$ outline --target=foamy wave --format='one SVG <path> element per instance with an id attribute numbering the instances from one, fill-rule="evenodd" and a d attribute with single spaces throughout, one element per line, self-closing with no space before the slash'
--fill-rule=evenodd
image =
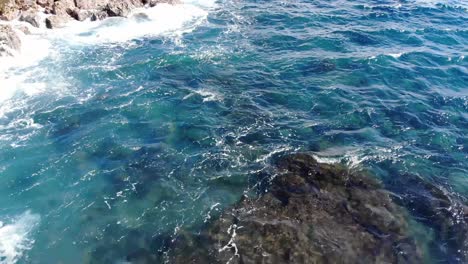
<path id="1" fill-rule="evenodd" d="M 29 29 L 35 32 L 30 35 L 26 35 L 18 30 L 17 33 L 21 40 L 21 50 L 17 52 L 13 57 L 8 56 L 4 57 L 0 57 L 0 102 L 10 99 L 17 91 L 28 86 L 27 93 L 36 93 L 32 90 L 37 87 L 37 84 L 27 86 L 23 84 L 30 78 L 29 74 L 22 71 L 23 69 L 37 65 L 40 61 L 49 55 L 50 47 L 50 42 L 43 37 L 40 30 L 35 30 L 31 28 Z M 11 23 L 16 24 L 17 22 Z"/>
<path id="2" fill-rule="evenodd" d="M 176 37 L 180 37 L 181 35 L 192 31 L 206 19 L 208 11 L 205 5 L 200 5 L 199 1 L 187 1 L 187 3 L 174 5 L 166 4 L 159 4 L 152 8 L 139 8 L 134 10 L 128 18 L 116 17 L 110 18 L 97 22 L 86 21 L 82 22 L 74 21 L 68 24 L 65 28 L 53 30 L 50 34 L 51 37 L 56 39 L 65 40 L 72 44 L 95 44 L 124 42 L 144 37 L 151 36 L 166 35 Z"/>
<path id="3" fill-rule="evenodd" d="M 191 94 L 186 95 L 183 99 L 184 100 L 191 98 L 193 96 L 198 95 L 202 97 L 203 98 L 203 102 L 220 101 L 223 101 L 224 98 L 223 98 L 222 94 L 221 94 L 217 92 L 204 89 L 200 89 L 202 90 L 193 90 Z"/>
<path id="4" fill-rule="evenodd" d="M 4 222 L 0 221 L 0 264 L 10 264 L 15 263 L 22 258 L 26 251 L 32 248 L 34 241 L 31 237 L 31 233 L 38 224 L 40 220 L 40 216 L 36 214 L 32 214 L 30 211 L 26 211 L 25 213 L 9 221 Z"/>
<path id="5" fill-rule="evenodd" d="M 359 168 L 363 164 L 369 162 L 373 163 L 386 161 L 397 162 L 401 161 L 403 145 L 395 145 L 391 147 L 358 148 L 353 147 L 341 148 L 332 148 L 318 152 L 314 152 L 313 155 L 319 162 L 324 163 L 331 164 L 342 163 L 346 164 L 349 168 Z"/>
<path id="6" fill-rule="evenodd" d="M 414 2 L 421 6 L 430 7 L 443 6 L 455 8 L 460 8 L 466 10 L 468 10 L 468 3 L 464 0 L 414 0 Z"/>
<path id="7" fill-rule="evenodd" d="M 388 55 L 396 59 L 400 58 L 404 53 L 400 52 L 402 53 L 389 53 Z"/>
<path id="8" fill-rule="evenodd" d="M 144 37 L 164 35 L 172 37 L 177 43 L 183 34 L 192 31 L 207 19 L 209 10 L 215 6 L 215 0 L 186 0 L 177 5 L 159 4 L 151 8 L 143 8 L 135 9 L 128 18 L 115 17 L 95 22 L 88 21 L 80 22 L 76 21 L 70 22 L 65 28 L 49 30 L 43 28 L 37 29 L 28 26 L 32 34 L 28 35 L 18 32 L 22 40 L 22 49 L 13 57 L 0 57 L 0 102 L 4 102 L 20 91 L 29 96 L 46 91 L 50 85 L 44 83 L 30 82 L 32 72 L 26 68 L 35 66 L 48 56 L 52 61 L 56 52 L 68 46 L 81 45 L 109 44 L 126 42 Z M 19 24 L 27 26 L 24 22 L 7 22 L 12 25 Z"/>

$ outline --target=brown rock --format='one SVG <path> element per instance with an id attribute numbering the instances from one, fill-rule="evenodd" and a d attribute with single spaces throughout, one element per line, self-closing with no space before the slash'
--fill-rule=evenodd
<path id="1" fill-rule="evenodd" d="M 76 0 L 76 5 L 79 9 L 94 10 L 100 10 L 104 9 L 109 2 L 112 2 L 109 0 Z"/>
<path id="2" fill-rule="evenodd" d="M 32 9 L 37 9 L 37 5 L 35 0 L 16 0 L 16 4 L 18 8 L 19 9 L 24 11 Z"/>
<path id="3" fill-rule="evenodd" d="M 53 13 L 60 16 L 66 16 L 71 14 L 75 8 L 76 7 L 75 4 L 74 0 L 60 0 L 55 2 L 54 1 L 53 9 Z"/>
<path id="4" fill-rule="evenodd" d="M 19 13 L 19 9 L 15 2 L 15 0 L 0 0 L 0 19 L 7 20 L 12 20 L 18 17 Z"/>
<path id="5" fill-rule="evenodd" d="M 122 0 L 120 1 L 111 1 L 107 4 L 106 9 L 107 12 L 109 16 L 115 16 L 126 17 L 130 13 L 132 9 L 143 6 L 142 2 L 138 0 Z"/>

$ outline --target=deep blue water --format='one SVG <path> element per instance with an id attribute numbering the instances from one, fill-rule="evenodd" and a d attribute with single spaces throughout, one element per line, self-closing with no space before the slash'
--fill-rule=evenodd
<path id="1" fill-rule="evenodd" d="M 464 200 L 468 195 L 468 6 L 462 1 L 311 1 L 303 0 L 243 1 L 191 2 L 206 14 L 157 34 L 129 34 L 136 27 L 125 27 L 113 20 L 73 33 L 47 33 L 43 38 L 51 43 L 50 53 L 36 65 L 15 68 L 9 71 L 14 76 L 24 76 L 15 89 L 2 84 L 1 90 L 16 89 L 12 97 L 1 102 L 0 111 L 0 227 L 0 240 L 8 236 L 9 242 L 0 242 L 0 263 L 87 263 L 97 256 L 111 263 L 119 263 L 135 247 L 164 251 L 161 241 L 181 229 L 198 230 L 204 222 L 255 189 L 259 176 L 271 172 L 271 158 L 287 153 L 307 151 L 328 162 L 341 162 L 358 169 L 368 170 L 383 181 L 407 174 L 418 175 Z M 112 30 L 129 38 L 96 41 L 101 35 Z M 433 239 L 428 227 L 418 227 L 424 242 Z M 450 261 L 450 256 L 435 254 L 433 261 Z M 17 234 L 21 237 L 15 242 L 10 234 Z M 10 253 L 6 244 L 15 246 Z"/>

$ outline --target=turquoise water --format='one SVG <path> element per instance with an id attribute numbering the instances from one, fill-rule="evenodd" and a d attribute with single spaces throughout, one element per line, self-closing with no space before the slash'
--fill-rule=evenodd
<path id="1" fill-rule="evenodd" d="M 32 53 L 44 53 L 42 58 L 31 65 L 11 67 L 1 89 L 5 96 L 0 107 L 0 263 L 119 263 L 136 249 L 144 248 L 164 253 L 170 240 L 182 229 L 196 231 L 206 221 L 236 201 L 245 193 L 254 192 L 260 178 L 272 173 L 271 158 L 288 153 L 308 150 L 323 161 L 345 163 L 354 168 L 370 170 L 384 182 L 406 174 L 418 175 L 463 199 L 468 198 L 468 72 L 468 6 L 462 1 L 263 1 L 245 0 L 241 1 L 186 1 L 183 8 L 157 7 L 154 15 L 169 14 L 161 19 L 136 16 L 130 20 L 112 19 L 99 24 L 86 24 L 37 35 Z M 443 262 L 456 261 L 437 246 L 436 258 Z"/>

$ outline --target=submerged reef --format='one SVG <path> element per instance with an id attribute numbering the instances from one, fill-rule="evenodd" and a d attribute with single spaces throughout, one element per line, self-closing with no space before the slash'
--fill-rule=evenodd
<path id="1" fill-rule="evenodd" d="M 427 261 L 441 260 L 453 263 L 466 263 L 468 248 L 467 208 L 463 201 L 452 196 L 448 193 L 418 177 L 400 174 L 393 183 L 393 187 L 388 183 L 382 184 L 363 173 L 352 172 L 344 166 L 318 163 L 312 156 L 305 154 L 295 154 L 280 159 L 277 164 L 279 172 L 271 181 L 267 192 L 255 199 L 245 197 L 235 206 L 221 214 L 219 218 L 211 223 L 200 233 L 181 232 L 172 245 L 166 260 L 172 263 L 381 263 L 421 263 Z M 409 219 L 415 219 L 434 233 L 434 240 L 443 240 L 447 248 L 439 249 L 434 248 L 436 243 L 428 246 L 430 251 L 423 255 L 420 242 L 416 240 L 409 226 Z"/>
<path id="2" fill-rule="evenodd" d="M 126 256 L 123 260 L 132 263 L 341 263 L 428 263 L 436 262 L 466 263 L 468 248 L 467 208 L 464 201 L 418 177 L 407 175 L 398 175 L 390 182 L 381 182 L 364 172 L 357 172 L 339 164 L 321 164 L 308 154 L 293 154 L 277 159 L 273 175 L 264 175 L 256 185 L 260 195 L 243 196 L 239 202 L 195 228 L 185 227 L 174 233 L 163 234 L 153 237 L 137 230 L 129 230 L 129 235 L 118 250 L 112 245 L 99 247 L 89 256 L 88 263 L 101 263 Z M 432 241 L 421 241 L 414 231 L 414 221 L 433 234 Z M 437 248 L 436 240 L 444 242 L 445 248 Z"/>
<path id="3" fill-rule="evenodd" d="M 393 202 L 388 192 L 383 189 L 381 184 L 369 177 L 351 172 L 343 166 L 318 163 L 312 156 L 305 154 L 297 154 L 280 159 L 278 163 L 279 175 L 273 178 L 267 192 L 255 199 L 245 198 L 231 209 L 226 211 L 215 221 L 209 224 L 203 232 L 195 235 L 182 232 L 171 247 L 168 261 L 173 263 L 252 263 L 421 263 L 422 255 L 414 239 L 410 236 L 404 210 Z"/>
<path id="4" fill-rule="evenodd" d="M 410 210 L 413 217 L 433 231 L 434 235 L 434 240 L 430 242 L 428 246 L 432 254 L 432 258 L 441 259 L 450 263 L 468 263 L 468 207 L 464 197 L 458 196 L 454 193 L 430 183 L 415 175 L 406 174 L 385 183 L 385 187 L 394 194 L 394 201 L 398 204 Z M 446 246 L 441 247 L 441 244 Z"/>

